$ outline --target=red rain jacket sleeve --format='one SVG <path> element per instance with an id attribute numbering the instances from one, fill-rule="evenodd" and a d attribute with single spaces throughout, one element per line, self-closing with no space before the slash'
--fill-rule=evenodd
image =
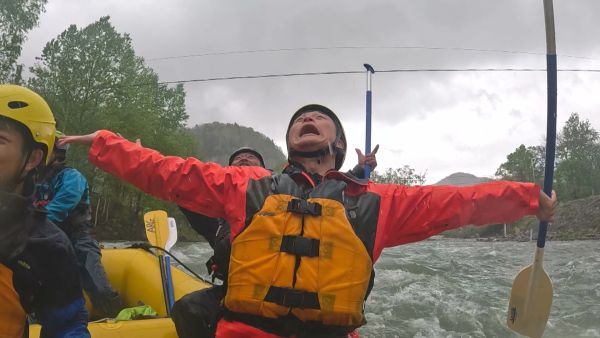
<path id="1" fill-rule="evenodd" d="M 532 183 L 526 183 L 502 181 L 496 181 L 476 185 L 459 187 L 455 186 L 422 186 L 410 187 L 398 185 L 378 184 L 369 183 L 369 189 L 381 196 L 380 209 L 377 231 L 374 257 L 378 257 L 383 248 L 396 246 L 422 240 L 444 231 L 467 225 L 478 225 L 513 222 L 526 215 L 534 215 L 538 210 L 540 187 Z"/>
<path id="2" fill-rule="evenodd" d="M 236 215 L 245 210 L 245 196 L 248 179 L 272 175 L 268 170 L 258 167 L 223 167 L 214 163 L 204 163 L 197 159 L 193 158 L 184 159 L 172 156 L 164 156 L 157 151 L 140 146 L 108 131 L 101 131 L 95 138 L 89 151 L 88 158 L 94 165 L 111 174 L 130 183 L 148 194 L 174 203 L 192 211 L 216 218 L 224 218 L 228 219 L 233 217 L 238 220 L 246 215 Z"/>

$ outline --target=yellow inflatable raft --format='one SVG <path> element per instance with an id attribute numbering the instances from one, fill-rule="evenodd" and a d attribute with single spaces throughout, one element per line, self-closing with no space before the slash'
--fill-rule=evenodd
<path id="1" fill-rule="evenodd" d="M 150 306 L 162 317 L 166 317 L 166 310 L 163 295 L 159 263 L 157 257 L 141 249 L 103 249 L 102 261 L 112 286 L 120 293 L 127 307 L 133 307 L 142 303 Z M 145 338 L 149 337 L 162 338 L 178 338 L 171 318 L 149 319 L 116 322 L 112 320 L 97 322 L 91 322 L 88 326 L 93 338 Z M 172 275 L 174 290 L 174 295 L 176 300 L 191 292 L 212 286 L 211 285 L 195 278 L 172 266 Z M 29 338 L 39 338 L 40 325 L 31 325 Z M 87 299 L 86 307 L 90 303 Z"/>

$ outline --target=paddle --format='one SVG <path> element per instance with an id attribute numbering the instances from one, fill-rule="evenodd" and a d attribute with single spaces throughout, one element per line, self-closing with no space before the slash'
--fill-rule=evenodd
<path id="1" fill-rule="evenodd" d="M 168 290 L 167 291 L 169 303 L 169 307 L 172 308 L 174 301 L 174 287 L 172 282 L 171 269 L 170 257 L 167 253 L 165 256 L 165 270 L 167 281 Z M 170 251 L 177 241 L 177 228 L 175 219 L 169 216 L 168 221 L 168 239 L 165 245 L 165 250 Z"/>
<path id="2" fill-rule="evenodd" d="M 168 232 L 169 234 L 167 213 L 162 210 L 154 210 L 156 211 L 151 211 L 144 214 L 144 221 L 147 239 L 154 246 L 164 248 L 168 238 Z M 170 307 L 168 295 L 168 288 L 167 279 L 165 275 L 165 265 L 163 253 L 159 251 L 158 255 L 160 268 L 161 280 L 163 288 L 163 295 L 164 297 L 167 316 L 170 316 Z"/>
<path id="3" fill-rule="evenodd" d="M 168 238 L 165 245 L 165 250 L 168 251 L 175 245 L 178 239 L 178 235 L 176 222 L 174 218 L 170 217 L 168 217 Z"/>
<path id="4" fill-rule="evenodd" d="M 372 112 L 371 108 L 372 104 L 371 78 L 371 76 L 375 71 L 372 66 L 368 64 L 363 64 L 367 72 L 367 80 L 366 103 L 366 127 L 365 150 L 365 154 L 369 154 L 371 151 L 371 128 Z M 369 165 L 365 165 L 365 178 L 369 179 L 370 175 L 371 169 Z"/>
<path id="5" fill-rule="evenodd" d="M 525 268 L 518 273 L 514 280 L 509 303 L 507 323 L 511 329 L 521 334 L 531 337 L 542 337 L 550 312 L 553 295 L 552 283 L 548 275 L 543 268 L 543 258 L 546 234 L 548 223 L 541 221 L 539 225 L 538 239 L 533 264 Z M 552 189 L 556 139 L 557 87 L 557 65 L 555 41 L 554 18 L 552 0 L 544 0 L 544 8 L 546 32 L 547 56 L 547 81 L 548 85 L 547 98 L 547 131 L 544 185 L 544 191 L 548 196 L 552 196 Z"/>

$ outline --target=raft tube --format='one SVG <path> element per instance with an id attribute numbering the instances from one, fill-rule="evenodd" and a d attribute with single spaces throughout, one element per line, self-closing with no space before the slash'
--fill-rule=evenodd
<path id="1" fill-rule="evenodd" d="M 166 310 L 163 295 L 158 257 L 141 249 L 102 249 L 102 262 L 112 286 L 118 291 L 127 307 L 133 307 L 142 304 L 151 306 L 158 314 L 160 318 L 124 321 L 117 321 L 109 319 L 89 323 L 88 328 L 93 338 L 144 338 L 148 337 L 165 338 L 178 338 L 171 318 L 166 318 Z M 172 266 L 172 276 L 175 300 L 191 292 L 209 287 L 212 285 L 187 274 L 175 266 Z M 30 338 L 39 338 L 40 325 L 30 325 Z M 91 320 L 96 319 L 88 297 L 86 297 L 86 306 L 92 315 Z"/>

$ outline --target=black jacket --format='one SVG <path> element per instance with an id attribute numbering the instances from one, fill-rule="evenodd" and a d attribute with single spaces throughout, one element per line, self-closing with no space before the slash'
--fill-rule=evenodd
<path id="1" fill-rule="evenodd" d="M 11 210 L 11 218 L 10 223 L 1 222 L 7 227 L 9 226 L 21 233 L 17 236 L 13 236 L 13 243 L 15 238 L 21 243 L 12 246 L 14 251 L 0 256 L 0 261 L 13 272 L 13 286 L 19 295 L 23 308 L 28 312 L 43 312 L 49 309 L 65 306 L 72 303 L 83 296 L 82 289 L 79 277 L 76 256 L 67 235 L 55 225 L 47 220 L 45 210 L 36 208 L 31 204 L 31 198 L 2 193 L 3 204 L 10 204 L 19 208 Z M 0 235 L 0 246 L 6 246 L 9 239 L 5 239 Z M 28 184 L 28 191 L 33 192 L 32 184 Z M 3 219 L 6 215 L 0 215 Z"/>

